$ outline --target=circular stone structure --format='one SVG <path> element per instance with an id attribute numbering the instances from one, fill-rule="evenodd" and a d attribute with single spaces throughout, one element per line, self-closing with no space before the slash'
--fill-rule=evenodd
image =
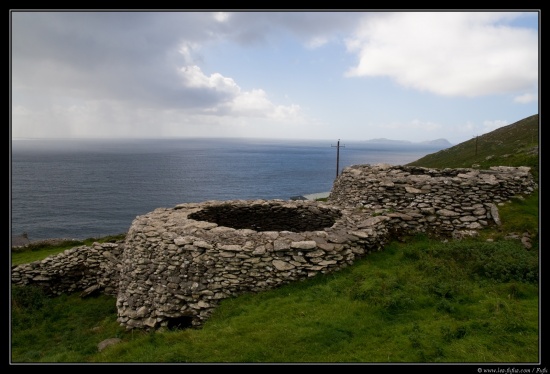
<path id="1" fill-rule="evenodd" d="M 260 203 L 248 205 L 234 205 L 226 203 L 224 204 L 209 206 L 197 212 L 190 214 L 188 218 L 199 221 L 205 221 L 215 223 L 219 225 L 237 229 L 251 229 L 257 231 L 290 231 L 294 232 L 315 231 L 322 230 L 332 226 L 341 215 L 339 211 L 333 208 L 317 207 L 302 205 L 291 206 L 274 203 Z"/>
<path id="2" fill-rule="evenodd" d="M 333 271 L 349 265 L 372 250 L 381 250 L 388 230 L 382 225 L 376 229 L 371 225 L 377 225 L 382 218 L 363 224 L 363 229 L 357 229 L 359 221 L 364 221 L 364 216 L 354 214 L 347 210 L 318 201 L 254 200 L 234 200 L 182 204 L 169 208 L 157 209 L 134 220 L 127 235 L 120 273 L 119 292 L 117 296 L 118 322 L 129 328 L 149 328 L 183 326 L 199 326 L 209 316 L 220 300 L 243 293 L 263 291 L 294 281 Z"/>

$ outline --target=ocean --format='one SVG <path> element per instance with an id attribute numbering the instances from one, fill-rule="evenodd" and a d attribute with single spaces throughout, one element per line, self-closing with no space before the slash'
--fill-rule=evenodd
<path id="1" fill-rule="evenodd" d="M 185 138 L 181 139 L 81 140 L 59 140 L 15 139 L 11 141 L 10 180 L 10 206 L 11 236 L 17 236 L 26 233 L 30 241 L 57 238 L 84 239 L 126 233 L 134 218 L 159 208 L 169 208 L 181 203 L 241 199 L 289 199 L 294 196 L 330 191 L 338 171 L 350 165 L 385 163 L 401 166 L 441 149 L 423 145 L 411 144 L 391 145 L 341 141 L 337 166 L 337 142 L 324 141 L 290 140 Z"/>

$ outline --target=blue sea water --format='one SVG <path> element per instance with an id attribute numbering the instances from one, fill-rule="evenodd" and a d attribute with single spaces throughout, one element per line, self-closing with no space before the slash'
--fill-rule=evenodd
<path id="1" fill-rule="evenodd" d="M 11 183 L 10 206 L 11 234 L 15 236 L 26 232 L 30 240 L 57 238 L 86 239 L 127 232 L 134 218 L 160 207 L 172 207 L 180 203 L 240 199 L 288 199 L 293 196 L 330 191 L 336 176 L 337 164 L 337 142 L 323 141 L 245 139 L 185 139 L 80 140 L 57 140 L 13 139 L 11 145 Z M 401 166 L 440 149 L 418 145 L 375 145 L 363 142 L 340 143 L 338 171 L 353 164 L 374 164 L 382 162 Z"/>

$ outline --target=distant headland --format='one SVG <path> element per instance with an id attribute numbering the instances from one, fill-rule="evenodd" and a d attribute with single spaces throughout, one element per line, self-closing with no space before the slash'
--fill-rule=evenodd
<path id="1" fill-rule="evenodd" d="M 433 146 L 442 147 L 444 148 L 454 146 L 449 141 L 443 138 L 432 140 L 418 142 L 414 142 L 405 140 L 395 140 L 384 138 L 376 138 L 378 139 L 373 139 L 362 141 L 365 143 L 379 144 L 390 145 L 416 145 Z"/>

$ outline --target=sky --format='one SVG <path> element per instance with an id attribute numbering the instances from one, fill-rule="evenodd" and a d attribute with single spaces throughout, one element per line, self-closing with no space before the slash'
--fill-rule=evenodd
<path id="1" fill-rule="evenodd" d="M 228 11 L 32 11 L 11 9 L 10 14 L 11 138 L 114 138 L 222 137 L 359 141 L 383 138 L 416 142 L 444 139 L 457 144 L 539 113 L 540 71 L 540 10 L 510 11 Z"/>

